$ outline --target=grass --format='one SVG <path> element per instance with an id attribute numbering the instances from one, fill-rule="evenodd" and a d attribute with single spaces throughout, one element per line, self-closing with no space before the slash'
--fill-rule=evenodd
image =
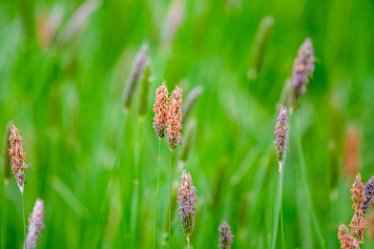
<path id="1" fill-rule="evenodd" d="M 153 246 L 154 218 L 157 211 L 157 248 L 166 248 L 162 233 L 169 206 L 169 153 L 165 139 L 161 142 L 159 169 L 159 199 L 157 193 L 157 162 L 159 142 L 152 127 L 152 108 L 155 90 L 165 78 L 169 89 L 181 84 L 185 96 L 195 86 L 202 85 L 204 89 L 189 117 L 197 120 L 196 135 L 185 166 L 192 175 L 198 198 L 195 229 L 190 239 L 191 248 L 217 248 L 219 224 L 224 220 L 230 224 L 235 236 L 233 248 L 270 248 L 273 234 L 273 211 L 278 172 L 273 142 L 276 108 L 285 80 L 290 75 L 298 47 L 307 35 L 312 38 L 317 58 L 315 74 L 308 88 L 308 92 L 292 119 L 290 146 L 284 173 L 283 198 L 275 248 L 338 248 L 337 229 L 340 223 L 348 224 L 352 215 L 349 189 L 353 181 L 342 173 L 343 144 L 346 129 L 352 122 L 361 128 L 362 136 L 360 169 L 364 182 L 373 174 L 374 104 L 374 60 L 373 51 L 374 33 L 372 29 L 374 5 L 371 1 L 308 0 L 296 1 L 184 1 L 184 18 L 172 41 L 164 43 L 161 34 L 170 1 L 102 1 L 76 36 L 64 45 L 41 46 L 33 29 L 33 22 L 26 21 L 45 12 L 50 13 L 57 1 L 15 1 L 3 0 L 0 5 L 0 141 L 4 138 L 6 124 L 12 119 L 24 138 L 27 163 L 33 164 L 26 173 L 25 210 L 27 217 L 37 196 L 45 201 L 46 228 L 43 232 L 39 248 L 120 248 L 135 242 L 134 248 L 149 248 Z M 144 40 L 149 43 L 153 80 L 150 91 L 148 109 L 142 126 L 138 121 L 139 88 L 134 97 L 132 106 L 124 118 L 121 98 L 133 59 Z M 22 211 L 18 188 L 13 178 L 7 188 L 0 186 L 1 196 L 6 196 L 6 209 L 1 206 L 0 215 L 7 211 L 5 248 L 21 248 L 23 244 Z M 252 63 L 252 48 L 261 19 L 269 15 L 274 17 L 274 24 L 261 69 L 256 80 L 248 80 L 247 73 Z M 175 208 L 171 215 L 171 248 L 185 248 L 187 243 Z M 62 19 L 56 34 L 61 35 L 72 14 L 81 1 L 61 1 Z M 180 185 L 176 167 L 181 148 L 173 151 L 173 184 Z M 368 236 L 361 248 L 372 248 L 374 244 Z M 132 210 L 137 190 L 139 199 L 135 217 Z M 138 173 L 141 180 L 138 189 L 132 184 Z M 134 220 L 138 220 L 135 241 L 133 236 Z M 22 2 L 28 2 L 31 8 L 23 8 Z M 155 211 L 157 198 L 160 206 Z"/>

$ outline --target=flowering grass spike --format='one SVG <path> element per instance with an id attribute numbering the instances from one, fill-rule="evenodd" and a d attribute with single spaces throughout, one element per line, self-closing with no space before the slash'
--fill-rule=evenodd
<path id="1" fill-rule="evenodd" d="M 374 176 L 370 178 L 365 185 L 364 190 L 364 192 L 366 200 L 365 199 L 362 203 L 363 211 L 365 213 L 367 213 L 368 209 L 373 205 L 374 199 Z"/>
<path id="2" fill-rule="evenodd" d="M 164 137 L 166 129 L 168 117 L 168 90 L 164 81 L 161 86 L 156 90 L 156 99 L 153 107 L 154 115 L 153 122 L 153 126 L 157 135 L 160 139 Z"/>
<path id="3" fill-rule="evenodd" d="M 18 129 L 13 125 L 12 124 L 10 131 L 9 141 L 10 145 L 9 154 L 11 161 L 12 166 L 11 168 L 16 180 L 18 186 L 21 192 L 22 193 L 23 193 L 25 184 L 25 171 L 28 167 L 28 164 L 26 164 L 25 159 L 25 155 L 23 145 L 23 141 Z"/>
<path id="4" fill-rule="evenodd" d="M 182 223 L 183 231 L 188 239 L 192 233 L 194 229 L 195 217 L 195 209 L 196 209 L 195 205 L 196 201 L 196 190 L 192 182 L 192 178 L 190 174 L 183 170 L 181 178 L 181 185 L 178 191 L 178 197 L 179 213 L 180 219 Z"/>
<path id="5" fill-rule="evenodd" d="M 289 94 L 290 102 L 290 106 L 295 109 L 300 99 L 306 92 L 306 86 L 309 82 L 309 78 L 313 75 L 315 67 L 314 64 L 315 60 L 313 44 L 310 38 L 306 38 L 302 45 L 300 46 L 297 57 L 295 59 L 293 67 L 293 71 L 292 78 L 290 82 L 290 96 Z"/>
<path id="6" fill-rule="evenodd" d="M 182 89 L 178 87 L 176 87 L 173 91 L 170 99 L 170 103 L 168 117 L 167 135 L 170 149 L 172 150 L 175 149 L 178 144 L 182 144 L 181 134 L 182 124 Z"/>
<path id="7" fill-rule="evenodd" d="M 41 231 L 44 229 L 44 204 L 42 200 L 38 198 L 35 204 L 32 212 L 29 218 L 29 225 L 28 232 L 26 240 L 27 249 L 35 249 L 38 243 L 40 236 Z"/>
<path id="8" fill-rule="evenodd" d="M 338 233 L 338 237 L 340 241 L 341 247 L 343 249 L 360 249 L 359 244 L 349 231 L 349 229 L 344 225 L 340 225 L 339 228 Z"/>
<path id="9" fill-rule="evenodd" d="M 354 214 L 351 221 L 350 226 L 349 224 L 352 235 L 360 242 L 363 242 L 365 233 L 365 231 L 367 224 L 364 215 L 363 207 L 362 203 L 366 201 L 366 198 L 364 192 L 364 186 L 361 180 L 361 175 L 357 173 L 356 179 L 351 189 L 352 195 L 353 206 L 352 207 L 354 211 Z"/>
<path id="10" fill-rule="evenodd" d="M 220 233 L 219 244 L 219 249 L 230 249 L 232 245 L 234 237 L 231 230 L 230 226 L 225 222 L 223 222 L 218 229 Z"/>
<path id="11" fill-rule="evenodd" d="M 277 121 L 275 128 L 275 141 L 274 141 L 276 148 L 279 164 L 279 172 L 283 171 L 282 170 L 282 166 L 284 162 L 286 155 L 288 147 L 288 131 L 289 127 L 288 123 L 289 113 L 287 108 L 283 106 L 280 109 Z"/>

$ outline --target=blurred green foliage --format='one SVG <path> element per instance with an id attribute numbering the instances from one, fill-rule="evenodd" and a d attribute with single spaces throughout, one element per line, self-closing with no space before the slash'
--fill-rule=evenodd
<path id="1" fill-rule="evenodd" d="M 300 106 L 292 117 L 290 147 L 285 169 L 281 227 L 276 248 L 338 248 L 337 229 L 340 223 L 349 224 L 352 214 L 349 188 L 354 179 L 343 174 L 343 147 L 347 128 L 354 124 L 362 133 L 360 170 L 365 182 L 374 172 L 374 97 L 374 2 L 369 0 L 250 1 L 238 0 L 184 1 L 174 4 L 176 15 L 168 20 L 171 1 L 128 1 L 114 0 L 102 1 L 76 12 L 83 1 L 66 1 L 1 0 L 0 5 L 0 111 L 0 138 L 4 137 L 7 123 L 12 119 L 24 138 L 27 162 L 33 164 L 27 171 L 27 184 L 24 192 L 26 213 L 30 213 L 37 196 L 45 200 L 45 228 L 38 248 L 150 248 L 152 244 L 158 141 L 151 124 L 153 114 L 151 110 L 155 90 L 165 78 L 170 91 L 176 85 L 181 85 L 186 95 L 194 86 L 201 85 L 204 90 L 190 116 L 197 121 L 195 141 L 184 167 L 192 174 L 199 198 L 195 230 L 191 238 L 192 248 L 218 248 L 218 226 L 224 220 L 230 224 L 235 235 L 234 248 L 269 248 L 273 221 L 272 217 L 277 183 L 277 165 L 273 142 L 273 132 L 277 106 L 284 83 L 290 75 L 298 47 L 308 35 L 313 40 L 317 60 L 315 73 Z M 121 98 L 134 56 L 144 41 L 149 43 L 153 79 L 143 133 L 139 137 L 138 90 L 129 113 L 124 114 Z M 8 188 L 1 187 L 1 215 L 7 205 L 6 230 L 6 248 L 21 248 L 23 239 L 21 196 L 12 178 Z M 260 20 L 267 15 L 274 16 L 274 25 L 265 54 L 263 66 L 256 80 L 248 80 L 247 72 L 251 64 L 252 48 Z M 169 150 L 164 140 L 161 147 L 161 190 L 158 226 L 158 249 L 164 245 L 163 233 L 169 198 L 168 185 Z M 136 233 L 131 232 L 133 193 L 134 186 L 136 145 L 140 152 L 140 193 Z M 172 248 L 183 248 L 186 244 L 175 206 L 171 240 Z M 176 169 L 180 148 L 173 155 L 175 187 L 179 185 L 179 176 Z M 368 236 L 361 248 L 372 248 L 374 244 Z M 171 32 L 174 22 L 176 33 Z M 180 26 L 176 21 L 181 16 Z"/>

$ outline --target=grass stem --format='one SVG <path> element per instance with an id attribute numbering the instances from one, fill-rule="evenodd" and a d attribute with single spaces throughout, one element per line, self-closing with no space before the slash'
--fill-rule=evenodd
<path id="1" fill-rule="evenodd" d="M 156 244 L 157 244 L 156 240 L 157 236 L 157 229 L 158 211 L 159 202 L 160 182 L 160 162 L 161 144 L 161 138 L 159 138 L 158 152 L 157 163 L 157 175 L 156 194 L 156 202 L 154 220 L 154 227 L 153 248 L 156 248 Z"/>
<path id="2" fill-rule="evenodd" d="M 134 153 L 135 153 L 135 168 L 134 189 L 134 198 L 132 204 L 132 212 L 131 230 L 133 237 L 133 242 L 134 244 L 137 240 L 138 215 L 140 195 L 140 189 L 139 191 L 141 181 L 140 178 L 140 164 L 139 166 L 140 160 L 141 148 L 142 134 L 144 122 L 144 118 L 140 116 L 139 121 L 138 132 L 138 136 L 136 141 Z"/>
<path id="3" fill-rule="evenodd" d="M 298 154 L 300 161 L 300 171 L 302 184 L 306 195 L 306 197 L 311 213 L 312 222 L 316 231 L 317 236 L 320 244 L 320 248 L 325 248 L 325 243 L 321 230 L 316 214 L 314 208 L 312 201 L 311 196 L 307 182 L 306 171 L 306 164 L 304 154 L 302 149 L 301 138 L 302 137 L 301 130 L 301 122 L 299 119 L 298 125 L 299 127 L 297 136 L 297 148 Z"/>
<path id="4" fill-rule="evenodd" d="M 169 202 L 168 219 L 168 248 L 170 249 L 171 243 L 171 210 L 172 204 L 171 206 L 172 200 L 172 156 L 173 150 L 170 149 L 169 166 L 170 173 L 170 177 L 169 196 Z"/>
<path id="5" fill-rule="evenodd" d="M 7 214 L 7 196 L 6 194 L 7 186 L 8 185 L 4 184 L 3 193 L 3 199 L 2 216 L 2 220 L 1 237 L 1 248 L 6 248 L 6 240 L 7 228 L 6 224 Z"/>
<path id="6" fill-rule="evenodd" d="M 25 249 L 27 249 L 26 233 L 26 228 L 25 213 L 24 197 L 23 193 L 21 193 L 22 197 L 22 201 L 23 217 L 23 223 L 24 237 Z"/>
<path id="7" fill-rule="evenodd" d="M 276 245 L 278 229 L 278 226 L 281 209 L 282 197 L 283 179 L 284 175 L 284 171 L 280 171 L 279 174 L 276 200 L 274 212 L 274 220 L 272 236 L 271 247 L 273 249 L 275 249 Z M 279 163 L 279 168 L 282 169 L 284 169 L 284 163 L 282 162 Z"/>

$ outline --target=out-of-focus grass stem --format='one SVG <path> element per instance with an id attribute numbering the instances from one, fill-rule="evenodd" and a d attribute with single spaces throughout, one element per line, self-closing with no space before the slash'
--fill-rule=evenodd
<path id="1" fill-rule="evenodd" d="M 302 134 L 301 133 L 301 121 L 299 117 L 297 124 L 298 128 L 298 134 L 296 135 L 297 139 L 296 139 L 297 144 L 296 145 L 300 162 L 300 167 L 301 179 L 302 183 L 306 196 L 309 208 L 311 212 L 312 221 L 317 234 L 318 239 L 320 246 L 320 248 L 325 248 L 325 243 L 317 217 L 315 212 L 310 193 L 307 181 L 306 172 L 306 164 L 302 148 L 301 139 Z"/>
<path id="2" fill-rule="evenodd" d="M 133 243 L 136 243 L 137 239 L 138 216 L 139 203 L 140 193 L 139 186 L 141 181 L 140 178 L 140 164 L 139 166 L 140 161 L 141 147 L 142 137 L 144 122 L 144 117 L 139 117 L 138 133 L 134 151 L 135 155 L 135 176 L 133 184 L 134 184 L 134 189 L 133 194 L 134 198 L 132 202 L 132 208 L 131 215 L 132 213 L 131 220 L 132 218 L 131 225 L 131 230 L 133 238 Z"/>
<path id="3" fill-rule="evenodd" d="M 1 248 L 6 248 L 6 242 L 7 228 L 6 224 L 7 218 L 7 198 L 6 196 L 7 184 L 5 184 L 3 185 L 3 189 L 2 214 L 2 219 L 1 236 Z"/>

